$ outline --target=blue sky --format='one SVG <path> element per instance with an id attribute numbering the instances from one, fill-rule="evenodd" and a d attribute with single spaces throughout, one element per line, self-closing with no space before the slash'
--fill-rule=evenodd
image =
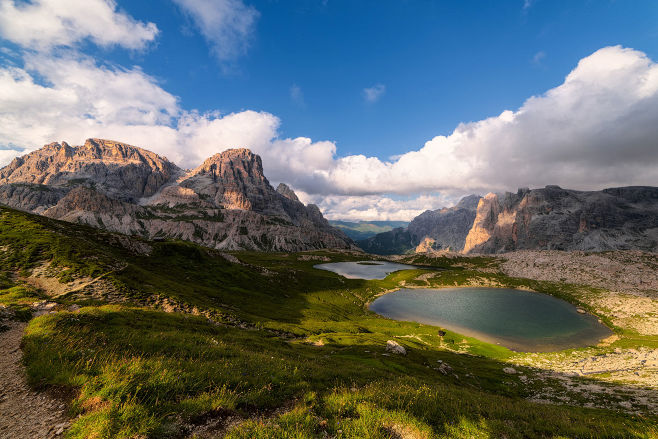
<path id="1" fill-rule="evenodd" d="M 655 0 L 611 1 L 510 0 L 506 1 L 174 0 L 143 1 L 107 0 L 0 0 L 0 164 L 54 140 L 76 144 L 91 136 L 111 138 L 151 149 L 186 167 L 193 167 L 206 157 L 231 147 L 247 146 L 262 156 L 267 175 L 274 184 L 282 180 L 292 185 L 304 201 L 317 203 L 328 217 L 350 219 L 409 219 L 423 211 L 451 204 L 465 194 L 556 184 L 582 190 L 634 184 L 658 185 L 658 4 Z"/>
<path id="2" fill-rule="evenodd" d="M 139 20 L 156 22 L 161 31 L 155 48 L 140 55 L 118 52 L 107 58 L 126 65 L 138 63 L 150 74 L 162 79 L 167 90 L 180 97 L 185 107 L 208 111 L 216 109 L 231 112 L 249 109 L 269 111 L 281 118 L 283 135 L 335 140 L 339 154 L 366 154 L 385 158 L 417 147 L 436 134 L 449 134 L 459 123 L 481 119 L 521 105 L 525 99 L 558 85 L 580 59 L 605 46 L 618 45 L 640 49 L 654 59 L 658 57 L 658 1 L 584 1 L 535 0 L 526 8 L 524 1 L 387 1 L 295 0 L 247 2 L 260 12 L 247 53 L 231 62 L 228 72 L 209 51 L 203 38 L 174 4 L 162 1 L 156 10 L 151 2 L 120 2 L 121 7 Z M 365 102 L 362 89 L 384 84 L 385 92 L 376 103 Z M 303 105 L 289 97 L 292 85 L 299 87 L 303 96 Z"/>

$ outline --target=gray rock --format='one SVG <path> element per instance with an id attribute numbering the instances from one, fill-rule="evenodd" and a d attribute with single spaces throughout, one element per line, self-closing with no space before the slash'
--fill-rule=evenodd
<path id="1" fill-rule="evenodd" d="M 386 351 L 387 351 L 394 354 L 402 355 L 406 355 L 407 353 L 406 349 L 398 343 L 397 342 L 392 340 L 388 340 L 386 344 Z"/>
<path id="2" fill-rule="evenodd" d="M 112 231 L 160 240 L 167 238 L 189 240 L 215 249 L 234 250 L 297 251 L 326 248 L 357 249 L 352 241 L 340 231 L 330 226 L 315 205 L 304 206 L 286 185 L 280 185 L 276 192 L 264 175 L 260 157 L 245 149 L 231 149 L 211 157 L 195 169 L 186 173 L 166 159 L 146 150 L 121 143 L 98 139 L 88 139 L 84 146 L 72 147 L 65 143 L 53 143 L 16 160 L 0 171 L 0 203 L 57 219 L 94 226 Z"/>

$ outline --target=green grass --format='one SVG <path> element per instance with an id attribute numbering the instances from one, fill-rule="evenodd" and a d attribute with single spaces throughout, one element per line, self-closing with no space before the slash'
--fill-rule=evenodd
<path id="1" fill-rule="evenodd" d="M 208 418 L 237 417 L 243 421 L 229 433 L 230 437 L 302 437 L 389 438 L 401 431 L 421 437 L 453 438 L 614 437 L 645 438 L 657 436 L 656 419 L 600 410 L 533 404 L 524 399 L 535 390 L 501 371 L 512 351 L 448 331 L 442 338 L 434 326 L 388 320 L 368 311 L 367 306 L 376 296 L 428 271 L 424 268 L 393 273 L 382 281 L 351 280 L 312 267 L 318 262 L 301 260 L 294 254 L 234 252 L 241 264 L 231 263 L 215 251 L 184 242 L 153 242 L 150 255 L 137 255 L 122 247 L 112 234 L 2 208 L 0 215 L 0 241 L 5 275 L 0 275 L 0 299 L 15 304 L 43 297 L 38 293 L 13 282 L 7 272 L 26 274 L 40 262 L 47 260 L 68 276 L 103 274 L 127 300 L 123 305 L 107 305 L 73 297 L 60 299 L 64 303 L 88 304 L 78 312 L 57 312 L 31 320 L 23 342 L 28 379 L 34 387 L 61 386 L 78 390 L 70 412 L 75 419 L 67 438 L 134 438 L 185 437 L 190 428 Z M 572 301 L 577 300 L 576 287 L 550 283 L 538 283 L 475 271 L 473 265 L 492 266 L 489 258 L 474 261 L 415 259 L 414 263 L 444 269 L 429 281 L 435 286 L 460 284 L 482 275 L 510 286 L 528 286 Z M 213 318 L 165 312 L 143 306 L 166 297 L 191 309 L 195 307 Z M 407 356 L 385 356 L 384 346 L 392 338 L 409 350 Z M 364 260 L 363 255 L 311 252 L 335 260 Z M 453 369 L 447 376 L 437 370 L 439 359 Z"/>
<path id="2" fill-rule="evenodd" d="M 80 388 L 80 394 L 73 407 L 73 415 L 79 415 L 69 437 L 85 437 L 96 434 L 100 437 L 174 437 L 181 434 L 180 423 L 192 425 L 204 415 L 221 411 L 235 412 L 245 418 L 263 416 L 280 406 L 292 403 L 294 410 L 272 418 L 266 423 L 248 422 L 232 433 L 233 437 L 283 437 L 276 432 L 305 437 L 320 433 L 322 420 L 327 420 L 325 430 L 340 437 L 385 437 L 387 422 L 416 428 L 435 437 L 462 437 L 468 431 L 499 437 L 504 432 L 510 437 L 544 437 L 554 435 L 602 437 L 647 437 L 652 427 L 648 421 L 603 411 L 529 404 L 512 391 L 506 392 L 498 382 L 506 379 L 494 363 L 475 365 L 479 361 L 462 359 L 444 352 L 420 352 L 404 357 L 383 357 L 380 343 L 355 347 L 328 344 L 320 348 L 301 343 L 291 343 L 261 331 L 250 331 L 213 325 L 201 317 L 116 306 L 84 308 L 78 313 L 61 312 L 32 320 L 24 340 L 27 371 L 33 385 L 54 385 Z M 424 367 L 438 356 L 452 363 L 458 375 L 470 371 L 479 378 L 469 381 L 446 377 Z M 497 396 L 477 387 L 501 387 Z"/>

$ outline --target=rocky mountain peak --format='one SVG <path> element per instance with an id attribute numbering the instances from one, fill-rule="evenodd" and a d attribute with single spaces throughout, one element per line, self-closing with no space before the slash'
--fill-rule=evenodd
<path id="1" fill-rule="evenodd" d="M 119 232 L 147 237 L 169 237 L 188 240 L 219 249 L 304 250 L 320 248 L 352 248 L 354 243 L 341 232 L 331 227 L 316 206 L 304 206 L 288 186 L 281 185 L 278 193 L 264 176 L 261 158 L 247 149 L 230 149 L 212 156 L 195 169 L 186 173 L 165 158 L 147 150 L 116 141 L 92 138 L 80 146 L 54 142 L 15 160 L 8 166 L 0 170 L 0 203 L 63 220 L 91 225 Z"/>
<path id="2" fill-rule="evenodd" d="M 276 189 L 277 193 L 278 193 L 287 198 L 294 201 L 299 201 L 299 199 L 295 193 L 289 186 L 284 183 L 280 183 L 277 187 Z"/>
<path id="3" fill-rule="evenodd" d="M 464 197 L 457 203 L 455 207 L 457 208 L 473 210 L 477 209 L 478 203 L 482 197 L 478 195 L 470 195 Z"/>
<path id="4" fill-rule="evenodd" d="M 240 175 L 254 181 L 262 181 L 266 180 L 264 174 L 261 158 L 246 148 L 237 148 L 235 149 L 229 149 L 208 158 L 198 167 L 191 172 L 194 174 L 214 174 L 220 179 L 224 177 L 230 177 Z"/>
<path id="5" fill-rule="evenodd" d="M 46 185 L 53 187 L 67 188 L 74 184 L 84 184 L 121 199 L 134 199 L 153 194 L 179 171 L 178 167 L 165 158 L 146 150 L 123 143 L 100 139 L 88 139 L 83 146 L 71 146 L 65 142 L 47 144 L 42 148 L 16 159 L 8 166 L 0 170 L 0 184 L 12 184 L 16 183 Z"/>

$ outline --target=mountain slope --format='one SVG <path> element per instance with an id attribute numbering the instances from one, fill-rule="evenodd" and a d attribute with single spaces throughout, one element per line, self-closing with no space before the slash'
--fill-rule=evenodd
<path id="1" fill-rule="evenodd" d="M 150 238 L 174 238 L 187 240 L 218 249 L 246 249 L 276 251 L 306 250 L 321 248 L 353 248 L 353 243 L 343 233 L 331 227 L 315 205 L 304 206 L 292 192 L 283 194 L 274 190 L 264 175 L 260 157 L 245 149 L 232 149 L 210 157 L 194 170 L 184 171 L 168 160 L 149 151 L 122 143 L 90 138 L 83 146 L 73 147 L 65 143 L 53 143 L 14 161 L 0 171 L 0 202 L 9 206 L 72 222 L 78 222 L 118 232 Z"/>
<path id="2" fill-rule="evenodd" d="M 588 376 L 586 386 L 574 386 L 573 376 L 542 368 L 546 355 L 516 353 L 462 335 L 433 326 L 382 318 L 367 310 L 367 304 L 386 291 L 418 282 L 416 277 L 433 271 L 413 270 L 394 273 L 383 280 L 344 279 L 336 274 L 312 268 L 320 258 L 336 262 L 363 258 L 341 252 L 318 252 L 311 254 L 224 253 L 185 242 L 152 242 L 0 207 L 0 302 L 28 312 L 37 300 L 50 311 L 30 321 L 21 344 L 27 379 L 35 389 L 70 389 L 68 438 L 110 437 L 177 438 L 204 437 L 260 438 L 301 437 L 387 438 L 396 437 L 508 437 L 512 438 L 585 437 L 649 439 L 656 436 L 656 392 L 603 381 L 601 376 Z M 464 270 L 462 261 L 437 259 L 433 262 L 444 269 L 422 282 L 437 288 L 484 279 L 510 287 L 527 286 L 538 292 L 559 294 L 573 302 L 580 287 L 512 278 L 487 271 Z M 655 337 L 638 338 L 636 333 L 619 332 L 623 338 L 615 345 L 581 350 L 599 361 L 619 350 L 623 356 L 656 345 Z M 54 298 L 50 289 L 36 290 L 28 282 L 49 278 L 50 285 L 69 292 Z M 406 356 L 386 352 L 387 340 L 395 340 L 406 348 Z M 518 357 L 543 361 L 538 366 L 526 367 L 509 362 Z M 90 277 L 101 283 L 74 290 L 70 287 Z M 12 422 L 21 431 L 27 431 L 30 415 Z M 8 392 L 1 404 L 11 404 L 18 395 Z M 652 371 L 649 364 L 638 371 Z"/>
<path id="3" fill-rule="evenodd" d="M 548 186 L 538 189 L 519 189 L 517 193 L 488 194 L 483 198 L 476 196 L 465 197 L 455 207 L 425 212 L 412 220 L 407 229 L 399 229 L 357 242 L 359 246 L 367 252 L 378 254 L 393 254 L 407 251 L 448 250 L 470 253 L 498 253 L 524 249 L 539 250 L 575 250 L 586 251 L 633 250 L 658 251 L 658 187 L 632 187 L 612 188 L 599 191 L 580 191 L 564 189 L 557 186 Z"/>
<path id="4" fill-rule="evenodd" d="M 404 253 L 413 249 L 422 244 L 430 249 L 459 251 L 464 246 L 464 242 L 473 222 L 478 201 L 480 196 L 472 195 L 464 198 L 454 207 L 438 209 L 433 211 L 426 211 L 412 220 L 406 229 L 400 228 L 376 235 L 368 239 L 358 241 L 358 245 L 367 252 L 377 254 L 395 254 Z"/>
<path id="5" fill-rule="evenodd" d="M 496 253 L 521 249 L 576 250 L 595 251 L 635 249 L 653 251 L 658 251 L 658 187 L 628 187 L 607 189 L 600 191 L 580 191 L 564 189 L 557 186 L 548 186 L 540 189 L 520 189 L 517 193 L 489 194 L 479 202 L 477 216 L 466 240 L 463 252 Z"/>
<path id="6" fill-rule="evenodd" d="M 362 221 L 356 222 L 336 220 L 329 220 L 329 222 L 332 226 L 341 230 L 349 237 L 355 240 L 361 240 L 369 238 L 379 233 L 387 232 L 396 228 L 405 227 L 410 223 L 403 221 Z"/>

